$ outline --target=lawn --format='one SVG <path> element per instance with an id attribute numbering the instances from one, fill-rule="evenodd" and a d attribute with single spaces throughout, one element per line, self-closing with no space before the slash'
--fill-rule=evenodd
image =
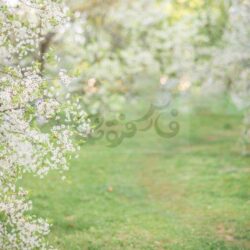
<path id="1" fill-rule="evenodd" d="M 241 156 L 238 143 L 241 131 L 241 122 L 242 116 L 228 104 L 218 108 L 214 104 L 207 107 L 196 108 L 191 113 L 179 115 L 180 133 L 172 139 L 165 139 L 158 136 L 153 129 L 146 132 L 138 132 L 133 138 L 125 139 L 122 144 L 114 148 L 107 147 L 104 141 L 97 143 L 87 143 L 82 147 L 79 159 L 72 160 L 70 170 L 65 174 L 67 178 L 63 182 L 58 174 L 52 173 L 43 181 L 27 177 L 24 186 L 30 191 L 30 195 L 34 205 L 34 213 L 42 217 L 48 218 L 53 225 L 50 240 L 53 245 L 59 249 L 66 250 L 117 250 L 182 249 L 206 250 L 211 249 L 250 249 L 250 203 L 249 199 L 250 189 L 250 158 Z"/>

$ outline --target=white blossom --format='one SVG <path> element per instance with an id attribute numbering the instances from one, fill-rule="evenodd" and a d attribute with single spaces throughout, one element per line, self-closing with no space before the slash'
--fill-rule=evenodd
<path id="1" fill-rule="evenodd" d="M 65 7 L 56 1 L 46 0 L 17 0 L 13 2 L 1 1 L 0 6 L 0 50 L 2 65 L 0 65 L 0 219 L 0 249 L 11 250 L 53 249 L 46 241 L 50 226 L 46 220 L 32 216 L 26 213 L 32 209 L 32 203 L 27 198 L 27 191 L 17 187 L 17 181 L 22 178 L 24 173 L 30 173 L 42 178 L 52 169 L 63 171 L 68 169 L 68 158 L 79 149 L 74 140 L 75 135 L 84 136 L 86 124 L 85 115 L 78 103 L 73 104 L 69 95 L 65 102 L 65 90 L 70 84 L 71 79 L 64 70 L 56 75 L 52 75 L 53 79 L 45 73 L 41 67 L 45 56 L 41 57 L 41 46 L 46 40 L 47 35 L 66 23 Z M 39 125 L 39 120 L 43 119 L 48 125 L 46 132 Z M 53 124 L 56 119 L 58 124 Z"/>

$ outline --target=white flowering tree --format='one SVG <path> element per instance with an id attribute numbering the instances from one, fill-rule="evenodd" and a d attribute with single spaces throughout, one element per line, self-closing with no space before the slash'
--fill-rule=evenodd
<path id="1" fill-rule="evenodd" d="M 85 105 L 90 111 L 94 113 L 106 108 L 113 110 L 125 103 L 127 97 L 133 96 L 148 79 L 158 79 L 152 84 L 178 87 L 181 91 L 189 88 L 192 82 L 200 80 L 201 74 L 197 73 L 203 69 L 203 61 L 198 59 L 210 56 L 210 36 L 216 36 L 218 32 L 217 22 L 221 22 L 219 7 L 223 1 L 211 1 L 211 5 L 215 5 L 214 9 L 218 10 L 213 16 L 206 12 L 206 7 L 204 3 L 200 4 L 195 1 L 186 1 L 198 6 L 186 12 L 180 8 L 176 10 L 178 1 L 160 1 L 152 0 L 130 1 L 116 1 L 110 0 L 106 2 L 100 1 L 91 1 L 85 0 L 79 4 L 72 4 L 71 9 L 73 10 L 72 21 L 61 35 L 64 39 L 64 45 L 60 44 L 58 49 L 62 54 L 64 66 L 73 69 L 72 73 L 76 76 L 76 88 L 82 92 Z M 207 30 L 208 23 L 212 32 L 202 32 Z M 177 13 L 182 15 L 176 17 Z"/>
<path id="2" fill-rule="evenodd" d="M 243 143 L 243 154 L 250 154 L 250 71 L 249 67 L 250 63 L 250 49 L 249 45 L 250 39 L 250 30 L 249 26 L 250 18 L 249 11 L 250 13 L 250 2 L 243 0 L 235 0 L 228 3 L 228 8 L 226 9 L 227 19 L 226 24 L 222 32 L 222 36 L 218 43 L 214 43 L 209 47 L 207 47 L 206 52 L 209 58 L 200 68 L 202 69 L 199 74 L 197 74 L 206 90 L 210 89 L 214 89 L 217 91 L 222 90 L 231 96 L 231 98 L 234 103 L 244 114 L 244 124 L 245 126 L 242 139 Z M 201 77 L 202 73 L 205 77 Z"/>
<path id="3" fill-rule="evenodd" d="M 45 220 L 31 215 L 32 202 L 28 200 L 26 191 L 17 184 L 25 172 L 42 178 L 52 169 L 63 171 L 68 169 L 67 163 L 71 156 L 78 148 L 74 139 L 76 135 L 81 137 L 88 131 L 88 126 L 85 120 L 85 115 L 77 101 L 73 102 L 66 90 L 71 80 L 64 70 L 59 69 L 51 73 L 48 69 L 47 61 L 51 63 L 55 70 L 56 57 L 48 47 L 48 41 L 59 27 L 67 22 L 66 13 L 67 9 L 57 1 L 49 0 L 18 0 L 14 1 L 2 0 L 0 4 L 0 53 L 1 57 L 0 74 L 0 250 L 47 249 L 51 248 L 46 242 L 45 237 L 49 232 L 49 223 Z M 46 124 L 45 128 L 40 127 L 41 122 Z"/>
<path id="4" fill-rule="evenodd" d="M 113 110 L 125 103 L 127 97 L 133 96 L 141 87 L 147 79 L 157 79 L 154 85 L 159 87 L 160 81 L 163 85 L 168 82 L 175 86 L 183 82 L 187 83 L 187 71 L 192 73 L 195 57 L 195 48 L 192 43 L 196 38 L 197 42 L 202 39 L 202 35 L 197 35 L 200 27 L 188 16 L 171 24 L 171 13 L 166 12 L 170 1 L 158 2 L 154 0 L 130 1 L 114 1 L 110 0 L 107 7 L 102 1 L 93 1 L 93 3 L 98 2 L 98 5 L 92 6 L 90 1 L 84 1 L 86 4 L 77 8 L 73 6 L 74 14 L 70 24 L 61 35 L 64 37 L 64 45 L 60 44 L 58 49 L 61 53 L 63 58 L 62 62 L 68 69 L 73 68 L 72 72 L 76 77 L 76 89 L 80 90 L 83 94 L 83 99 L 86 106 L 92 112 L 97 112 L 105 108 Z M 90 3 L 91 7 L 90 9 L 85 6 Z"/>

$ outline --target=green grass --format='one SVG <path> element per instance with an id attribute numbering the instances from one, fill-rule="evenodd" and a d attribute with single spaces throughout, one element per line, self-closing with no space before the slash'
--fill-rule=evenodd
<path id="1" fill-rule="evenodd" d="M 138 132 L 136 136 L 126 140 L 119 146 L 115 148 L 106 147 L 105 142 L 94 144 L 88 143 L 82 147 L 80 158 L 72 162 L 70 171 L 66 173 L 67 179 L 63 182 L 58 175 L 52 173 L 43 181 L 31 178 L 26 178 L 23 185 L 30 190 L 30 195 L 34 205 L 34 213 L 39 216 L 48 218 L 53 225 L 51 234 L 49 239 L 54 246 L 63 250 L 121 250 L 180 249 L 208 250 L 217 249 L 250 249 L 250 203 L 249 199 L 250 189 L 250 158 L 242 157 L 237 142 L 240 136 L 241 120 L 241 115 L 230 108 L 215 109 L 203 107 L 188 115 L 180 115 L 179 122 L 181 126 L 181 131 L 176 137 L 167 140 L 157 136 L 154 130 L 146 132 Z"/>

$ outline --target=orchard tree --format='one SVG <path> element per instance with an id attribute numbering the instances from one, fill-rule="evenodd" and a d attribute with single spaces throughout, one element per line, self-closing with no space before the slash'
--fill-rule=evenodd
<path id="1" fill-rule="evenodd" d="M 71 22 L 61 35 L 64 39 L 64 44 L 58 44 L 58 48 L 63 58 L 62 63 L 76 76 L 75 89 L 82 92 L 84 104 L 89 111 L 94 113 L 106 110 L 117 111 L 129 98 L 133 100 L 142 85 L 150 79 L 157 79 L 153 84 L 158 87 L 160 85 L 177 86 L 184 83 L 189 86 L 187 73 L 193 71 L 195 52 L 194 39 L 198 44 L 203 38 L 202 34 L 198 34 L 200 28 L 198 20 L 190 16 L 186 16 L 180 20 L 172 22 L 172 13 L 167 12 L 169 1 L 142 0 L 138 1 L 114 1 L 110 0 L 106 6 L 104 2 L 99 5 L 99 1 L 85 1 L 80 5 L 75 5 L 71 7 L 73 11 Z"/>
<path id="2" fill-rule="evenodd" d="M 42 178 L 52 169 L 61 171 L 68 170 L 68 161 L 78 148 L 75 137 L 82 138 L 90 130 L 86 122 L 85 115 L 75 96 L 73 103 L 71 96 L 66 92 L 71 80 L 63 69 L 56 69 L 55 65 L 58 59 L 48 47 L 48 38 L 67 24 L 67 8 L 57 1 L 49 0 L 2 0 L 0 4 L 0 53 L 1 57 L 0 74 L 0 249 L 9 250 L 51 249 L 44 237 L 49 233 L 49 225 L 46 219 L 38 218 L 31 214 L 32 203 L 27 198 L 27 192 L 17 184 L 25 172 Z M 46 61 L 53 65 L 53 73 L 46 70 Z M 40 127 L 41 123 L 46 125 L 46 129 Z"/>
<path id="3" fill-rule="evenodd" d="M 246 0 L 234 0 L 228 9 L 228 20 L 227 25 L 223 31 L 223 35 L 221 41 L 217 46 L 213 46 L 210 50 L 210 59 L 206 69 L 209 74 L 207 79 L 208 87 L 212 88 L 216 88 L 216 86 L 224 86 L 224 88 L 231 97 L 236 106 L 244 112 L 244 124 L 245 126 L 242 139 L 243 143 L 243 154 L 250 154 L 250 71 L 249 67 L 250 63 L 250 49 L 249 45 L 250 39 L 250 29 L 249 25 L 250 19 L 250 2 Z"/>
<path id="4" fill-rule="evenodd" d="M 193 83 L 200 82 L 204 67 L 204 61 L 211 57 L 211 46 L 220 39 L 226 19 L 225 15 L 227 7 L 223 0 L 213 1 L 209 4 L 205 4 L 205 0 L 200 3 L 194 0 L 188 1 L 161 1 L 151 0 L 129 1 L 87 1 L 77 1 L 71 5 L 72 13 L 71 22 L 61 34 L 64 38 L 64 43 L 58 43 L 58 50 L 63 58 L 62 63 L 67 68 L 76 76 L 75 89 L 81 92 L 86 109 L 94 113 L 106 110 L 116 111 L 129 100 L 135 100 L 135 96 L 142 90 L 141 86 L 148 82 L 150 78 L 153 85 L 159 87 L 159 85 L 172 86 L 168 90 L 172 89 L 184 91 L 188 89 Z"/>

